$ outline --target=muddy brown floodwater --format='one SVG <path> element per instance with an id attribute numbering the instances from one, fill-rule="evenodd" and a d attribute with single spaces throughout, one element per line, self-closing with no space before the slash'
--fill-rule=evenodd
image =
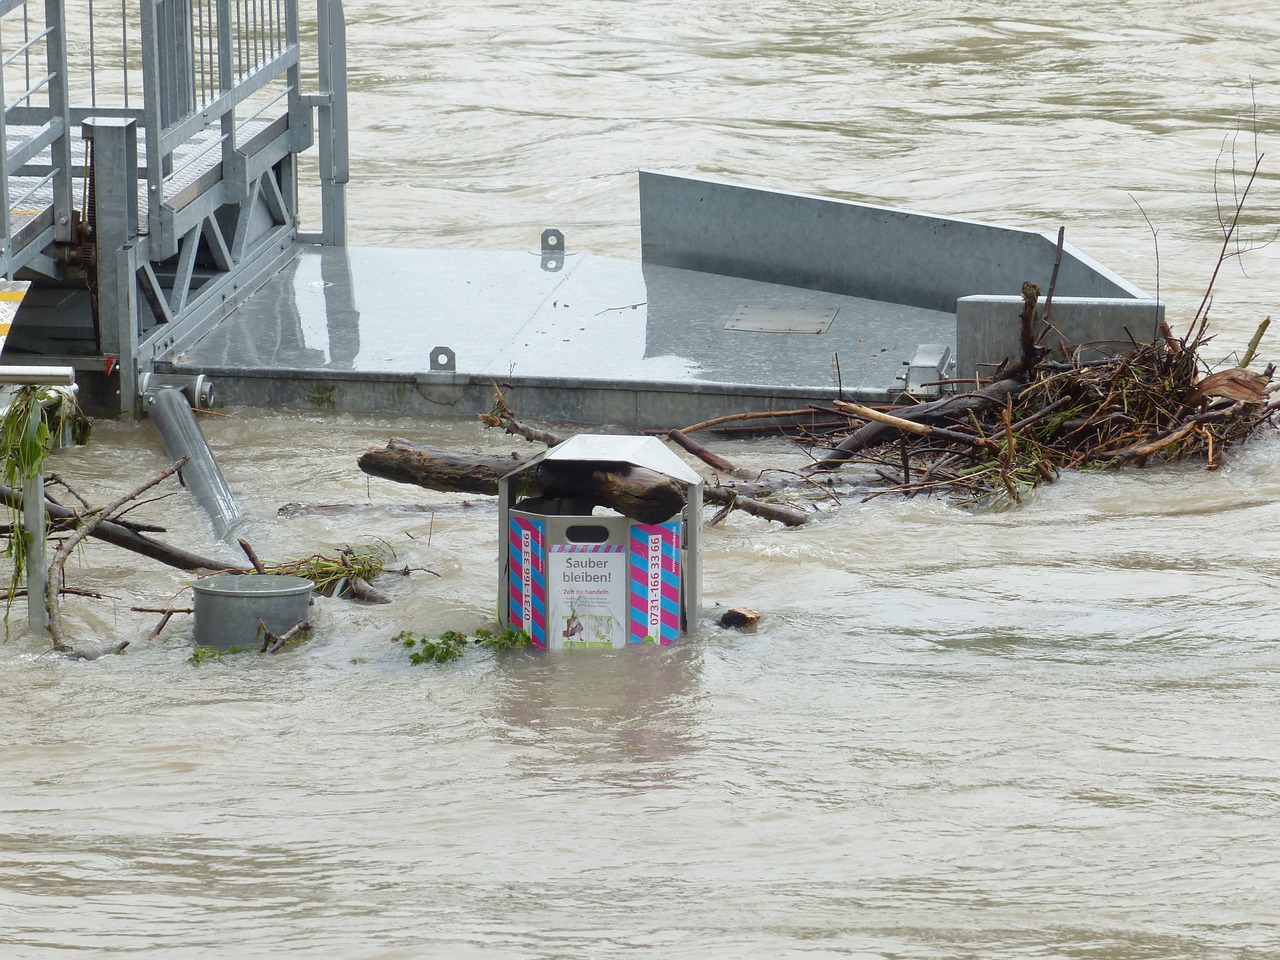
<path id="1" fill-rule="evenodd" d="M 394 435 L 469 448 L 509 449 L 473 422 L 236 409 L 204 426 L 248 517 L 242 533 L 269 558 L 379 540 L 416 572 L 383 585 L 395 602 L 373 608 L 320 599 L 314 640 L 280 656 L 190 664 L 190 621 L 145 644 L 154 617 L 128 608 L 181 595 L 184 578 L 131 555 L 92 545 L 68 568 L 72 582 L 105 598 L 67 601 L 68 629 L 83 642 L 138 641 L 125 655 L 78 663 L 50 656 L 17 611 L 0 657 L 0 956 L 599 958 L 623 957 L 1264 958 L 1280 950 L 1278 554 L 1280 443 L 1264 437 L 1210 475 L 1194 467 L 1067 476 L 1014 512 L 977 516 L 930 500 L 849 502 L 826 522 L 788 531 L 738 515 L 705 536 L 704 589 L 708 601 L 750 604 L 766 617 L 751 635 L 700 628 L 680 647 L 581 657 L 469 654 L 445 667 L 411 667 L 394 634 L 474 628 L 494 615 L 498 540 L 493 504 L 367 480 L 354 466 L 361 449 Z M 353 242 L 365 245 L 531 248 L 545 225 L 564 228 L 573 249 L 638 256 L 635 168 L 647 165 L 1053 231 L 1166 301 L 1175 326 L 1191 317 L 1218 255 L 1214 165 L 1256 96 L 1260 151 L 1277 148 L 1280 27 L 1254 3 L 850 3 L 833 0 L 549 3 L 350 1 Z M 101 423 L 93 446 L 58 457 L 55 469 L 99 497 L 129 488 L 165 463 L 147 424 Z M 1280 294 L 1280 252 L 1272 245 L 1227 265 L 1212 313 L 1220 356 L 1241 348 Z M 144 510 L 187 546 L 208 549 L 208 525 L 180 492 Z M 1267 158 L 1244 221 L 1247 238 L 1265 239 L 1280 223 L 1275 162 Z M 781 441 L 716 448 L 750 466 L 801 456 Z M 288 502 L 360 504 L 355 512 L 278 518 Z M 1252 164 L 1255 143 L 1246 127 L 1236 159 Z M 1159 273 L 1150 232 L 1135 199 L 1159 232 Z"/>

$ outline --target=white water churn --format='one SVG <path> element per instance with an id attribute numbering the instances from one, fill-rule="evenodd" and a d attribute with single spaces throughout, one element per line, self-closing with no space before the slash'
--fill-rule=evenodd
<path id="1" fill-rule="evenodd" d="M 194 585 L 194 637 L 196 646 L 225 650 L 235 647 L 247 647 L 261 642 L 257 626 L 261 620 L 270 632 L 278 636 L 308 618 L 313 585 L 311 580 L 300 577 L 264 574 L 232 574 L 226 573 L 200 579 Z"/>

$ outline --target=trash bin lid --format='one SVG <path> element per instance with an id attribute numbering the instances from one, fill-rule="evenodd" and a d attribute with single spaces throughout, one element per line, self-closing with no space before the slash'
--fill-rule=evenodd
<path id="1" fill-rule="evenodd" d="M 572 437 L 555 447 L 522 464 L 506 477 L 514 477 L 541 460 L 585 462 L 622 462 L 656 471 L 688 484 L 701 485 L 702 478 L 657 437 L 581 434 Z"/>

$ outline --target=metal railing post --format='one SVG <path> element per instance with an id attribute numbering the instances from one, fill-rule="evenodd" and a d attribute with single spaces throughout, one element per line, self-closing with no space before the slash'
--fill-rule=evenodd
<path id="1" fill-rule="evenodd" d="M 48 93 L 50 120 L 60 124 L 61 130 L 51 146 L 51 159 L 54 170 L 53 188 L 54 235 L 56 240 L 67 241 L 71 239 L 73 206 L 70 137 L 70 114 L 66 33 L 66 17 L 64 0 L 45 0 L 45 12 L 46 24 L 53 29 L 46 41 L 46 60 L 50 81 Z"/>
<path id="2" fill-rule="evenodd" d="M 90 117 L 82 122 L 83 139 L 93 141 L 95 222 L 97 231 L 99 344 L 102 355 L 117 357 L 120 377 L 121 412 L 133 411 L 137 402 L 138 310 L 137 306 L 136 255 L 139 221 L 138 182 L 134 173 L 138 166 L 136 121 L 128 118 Z"/>
<path id="3" fill-rule="evenodd" d="M 345 15 L 341 0 L 318 0 L 318 83 L 322 100 L 318 108 L 318 144 L 321 187 L 322 221 L 321 231 L 326 245 L 342 246 L 346 241 L 346 209 L 345 186 L 349 179 L 346 48 L 346 30 Z"/>
<path id="4" fill-rule="evenodd" d="M 23 524 L 28 537 L 25 557 L 28 603 L 28 622 L 31 633 L 48 631 L 49 619 L 46 597 L 48 582 L 48 571 L 46 563 L 46 545 L 47 527 L 43 469 L 39 468 L 32 476 L 23 478 Z M 75 370 L 68 366 L 49 366 L 45 367 L 0 367 L 0 384 L 34 385 L 43 387 L 54 386 L 69 386 L 75 383 Z M 42 415 L 40 405 L 36 404 L 27 428 L 29 438 L 35 438 Z"/>

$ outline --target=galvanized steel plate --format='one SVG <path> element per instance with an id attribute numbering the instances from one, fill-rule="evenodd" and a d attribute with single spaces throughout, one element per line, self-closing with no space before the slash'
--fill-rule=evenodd
<path id="1" fill-rule="evenodd" d="M 818 307 L 739 305 L 724 329 L 751 332 L 794 334 L 821 334 L 827 331 L 838 311 L 838 307 Z"/>

